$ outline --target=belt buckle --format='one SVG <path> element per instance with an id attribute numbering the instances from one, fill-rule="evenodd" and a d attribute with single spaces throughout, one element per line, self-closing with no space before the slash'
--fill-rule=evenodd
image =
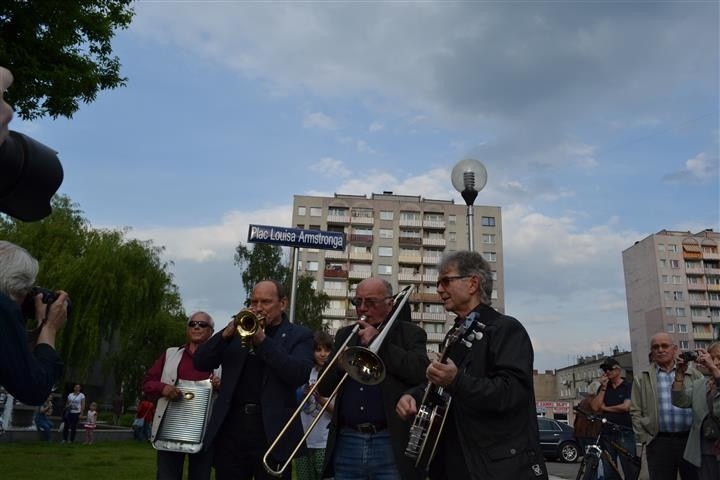
<path id="1" fill-rule="evenodd" d="M 247 415 L 254 415 L 259 413 L 259 405 L 257 404 L 247 404 L 243 405 L 243 412 Z"/>
<path id="2" fill-rule="evenodd" d="M 377 433 L 377 428 L 375 427 L 377 426 L 372 423 L 364 423 L 360 424 L 357 424 L 355 429 L 361 433 L 369 434 L 373 434 Z"/>

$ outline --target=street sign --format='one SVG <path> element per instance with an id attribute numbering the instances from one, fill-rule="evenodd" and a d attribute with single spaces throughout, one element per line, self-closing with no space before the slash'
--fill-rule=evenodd
<path id="1" fill-rule="evenodd" d="M 247 241 L 251 243 L 263 243 L 302 248 L 309 248 L 344 251 L 346 244 L 345 234 L 342 232 L 334 232 L 318 230 L 310 230 L 275 226 L 257 225 L 250 224 L 249 228 Z"/>

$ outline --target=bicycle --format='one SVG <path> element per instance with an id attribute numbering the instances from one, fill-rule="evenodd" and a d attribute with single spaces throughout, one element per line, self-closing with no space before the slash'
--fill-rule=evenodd
<path id="1" fill-rule="evenodd" d="M 641 458 L 629 451 L 614 441 L 609 442 L 619 454 L 622 470 L 625 474 L 621 473 L 620 469 L 608 451 L 604 449 L 600 440 L 603 434 L 602 428 L 593 443 L 587 446 L 575 480 L 593 480 L 597 479 L 599 466 L 602 458 L 614 470 L 621 479 L 628 480 L 638 480 L 640 474 L 641 462 Z M 575 407 L 575 412 L 584 415 L 590 422 L 600 422 L 604 425 L 610 426 L 615 431 L 627 430 L 629 427 L 613 423 L 598 415 L 591 414 Z"/>

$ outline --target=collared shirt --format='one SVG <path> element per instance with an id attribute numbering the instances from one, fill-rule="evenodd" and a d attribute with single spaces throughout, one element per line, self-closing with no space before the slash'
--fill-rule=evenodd
<path id="1" fill-rule="evenodd" d="M 659 432 L 684 432 L 689 431 L 693 420 L 691 408 L 680 408 L 673 405 L 671 399 L 671 392 L 672 386 L 675 376 L 675 364 L 669 372 L 666 372 L 656 365 L 657 381 L 657 394 L 658 410 Z"/>
<path id="2" fill-rule="evenodd" d="M 378 425 L 386 424 L 386 418 L 381 390 L 379 385 L 364 385 L 348 377 L 343 388 L 342 396 L 340 401 L 339 418 L 341 424 L 353 426 L 364 423 L 372 423 Z"/>

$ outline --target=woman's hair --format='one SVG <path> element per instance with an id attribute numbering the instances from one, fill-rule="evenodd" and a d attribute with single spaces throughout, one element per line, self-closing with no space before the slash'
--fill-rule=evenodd
<path id="1" fill-rule="evenodd" d="M 707 349 L 708 354 L 713 354 L 713 352 L 720 350 L 720 341 L 715 341 L 708 346 Z"/>
<path id="2" fill-rule="evenodd" d="M 332 350 L 333 344 L 333 340 L 330 334 L 322 330 L 315 332 L 314 337 L 314 350 L 320 347 L 324 347 L 329 350 Z"/>
<path id="3" fill-rule="evenodd" d="M 37 276 L 39 269 L 38 262 L 23 248 L 6 241 L 0 241 L 0 292 L 18 301 L 26 294 L 33 285 Z"/>

